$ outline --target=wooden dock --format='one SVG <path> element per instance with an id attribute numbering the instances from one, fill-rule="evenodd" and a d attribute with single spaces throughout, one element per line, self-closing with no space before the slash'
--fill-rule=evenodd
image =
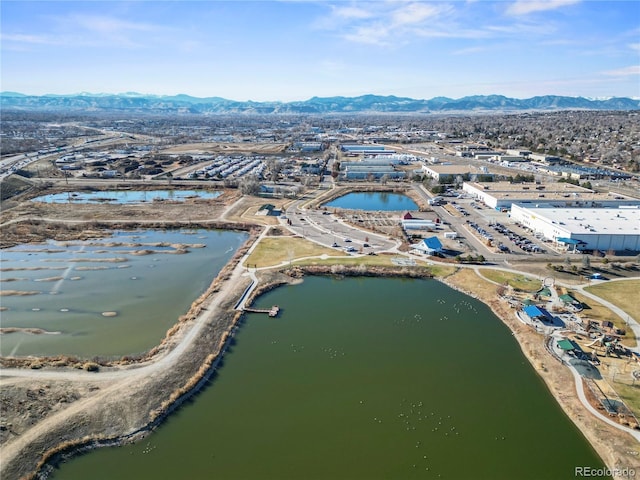
<path id="1" fill-rule="evenodd" d="M 269 317 L 277 317 L 281 308 L 277 305 L 273 305 L 270 309 L 260 309 L 248 308 L 244 308 L 243 311 L 253 313 L 264 313 L 268 314 Z"/>

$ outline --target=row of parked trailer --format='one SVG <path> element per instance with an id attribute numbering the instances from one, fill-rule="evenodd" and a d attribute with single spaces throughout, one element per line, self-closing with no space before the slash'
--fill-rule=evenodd
<path id="1" fill-rule="evenodd" d="M 264 171 L 266 167 L 262 157 L 257 158 L 252 156 L 248 157 L 238 157 L 218 156 L 211 164 L 204 168 L 195 172 L 196 175 L 208 175 L 209 177 L 230 178 L 238 178 L 248 174 L 255 175 L 260 177 Z"/>

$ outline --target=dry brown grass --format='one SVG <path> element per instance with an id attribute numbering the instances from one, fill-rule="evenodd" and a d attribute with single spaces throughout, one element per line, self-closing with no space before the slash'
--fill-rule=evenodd
<path id="1" fill-rule="evenodd" d="M 275 154 L 284 152 L 288 145 L 284 143 L 221 143 L 195 143 L 179 145 L 162 150 L 162 154 L 184 154 L 223 153 L 248 153 Z"/>
<path id="2" fill-rule="evenodd" d="M 280 222 L 276 216 L 264 215 L 257 215 L 261 205 L 268 204 L 274 205 L 277 210 L 284 210 L 291 201 L 290 199 L 284 199 L 266 198 L 249 196 L 245 196 L 225 215 L 228 221 L 248 222 L 263 225 L 278 225 Z"/>
<path id="3" fill-rule="evenodd" d="M 636 340 L 631 330 L 621 318 L 606 306 L 577 292 L 568 289 L 568 293 L 584 305 L 584 309 L 580 312 L 580 316 L 584 319 L 588 319 L 600 321 L 611 321 L 615 327 L 626 331 L 626 335 L 622 339 L 622 343 L 626 346 L 632 347 L 636 345 Z"/>
<path id="4" fill-rule="evenodd" d="M 541 281 L 537 279 L 523 275 L 499 270 L 483 268 L 479 270 L 482 276 L 494 282 L 501 284 L 507 284 L 515 289 L 527 292 L 535 292 L 541 288 Z"/>
<path id="5" fill-rule="evenodd" d="M 607 301 L 612 303 L 624 311 L 633 318 L 640 322 L 640 303 L 638 300 L 638 294 L 640 291 L 640 279 L 630 280 L 603 283 L 585 288 L 585 290 L 602 298 Z"/>
<path id="6" fill-rule="evenodd" d="M 467 292 L 471 292 L 483 301 L 487 301 L 496 297 L 496 290 L 497 286 L 478 275 L 476 273 L 473 269 L 463 268 L 447 278 L 447 283 L 459 288 Z"/>

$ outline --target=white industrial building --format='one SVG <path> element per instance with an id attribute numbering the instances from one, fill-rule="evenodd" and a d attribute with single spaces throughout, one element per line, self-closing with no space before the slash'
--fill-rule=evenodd
<path id="1" fill-rule="evenodd" d="M 410 218 L 412 219 L 403 219 L 401 222 L 402 228 L 405 230 L 413 230 L 428 229 L 432 230 L 436 228 L 435 222 L 429 220 Z"/>
<path id="2" fill-rule="evenodd" d="M 422 170 L 424 174 L 440 182 L 452 181 L 459 176 L 482 175 L 486 176 L 491 175 L 485 166 L 479 168 L 469 165 L 460 165 L 446 164 L 432 165 L 422 164 Z"/>
<path id="3" fill-rule="evenodd" d="M 406 174 L 404 171 L 395 170 L 392 166 L 360 165 L 356 165 L 341 169 L 340 178 L 347 180 L 363 180 L 374 179 L 378 180 L 385 176 L 389 179 L 400 179 L 405 178 Z"/>
<path id="4" fill-rule="evenodd" d="M 640 207 L 602 208 L 533 208 L 515 204 L 511 208 L 511 218 L 517 222 L 550 240 L 565 245 L 570 249 L 611 251 L 629 251 L 636 252 L 640 251 Z"/>
<path id="5" fill-rule="evenodd" d="M 526 206 L 534 207 L 538 205 L 543 205 L 559 207 L 586 207 L 590 208 L 627 206 L 640 205 L 640 199 L 634 198 L 616 193 L 601 193 L 568 183 L 549 183 L 545 184 L 527 183 L 493 182 L 464 182 L 463 191 L 492 208 L 499 209 L 510 209 L 511 205 L 516 203 Z"/>

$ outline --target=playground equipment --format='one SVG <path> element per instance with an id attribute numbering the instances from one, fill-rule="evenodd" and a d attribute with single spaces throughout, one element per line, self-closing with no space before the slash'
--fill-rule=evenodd
<path id="1" fill-rule="evenodd" d="M 591 343 L 584 345 L 587 347 L 591 347 L 598 343 L 598 346 L 602 346 L 604 345 L 605 335 L 603 335 L 599 338 L 597 338 L 592 342 Z"/>
<path id="2" fill-rule="evenodd" d="M 630 351 L 620 343 L 620 339 L 605 335 L 601 336 L 590 343 L 584 346 L 589 347 L 594 347 L 594 351 L 597 349 L 604 348 L 604 357 L 615 356 L 621 357 L 629 355 Z"/>

